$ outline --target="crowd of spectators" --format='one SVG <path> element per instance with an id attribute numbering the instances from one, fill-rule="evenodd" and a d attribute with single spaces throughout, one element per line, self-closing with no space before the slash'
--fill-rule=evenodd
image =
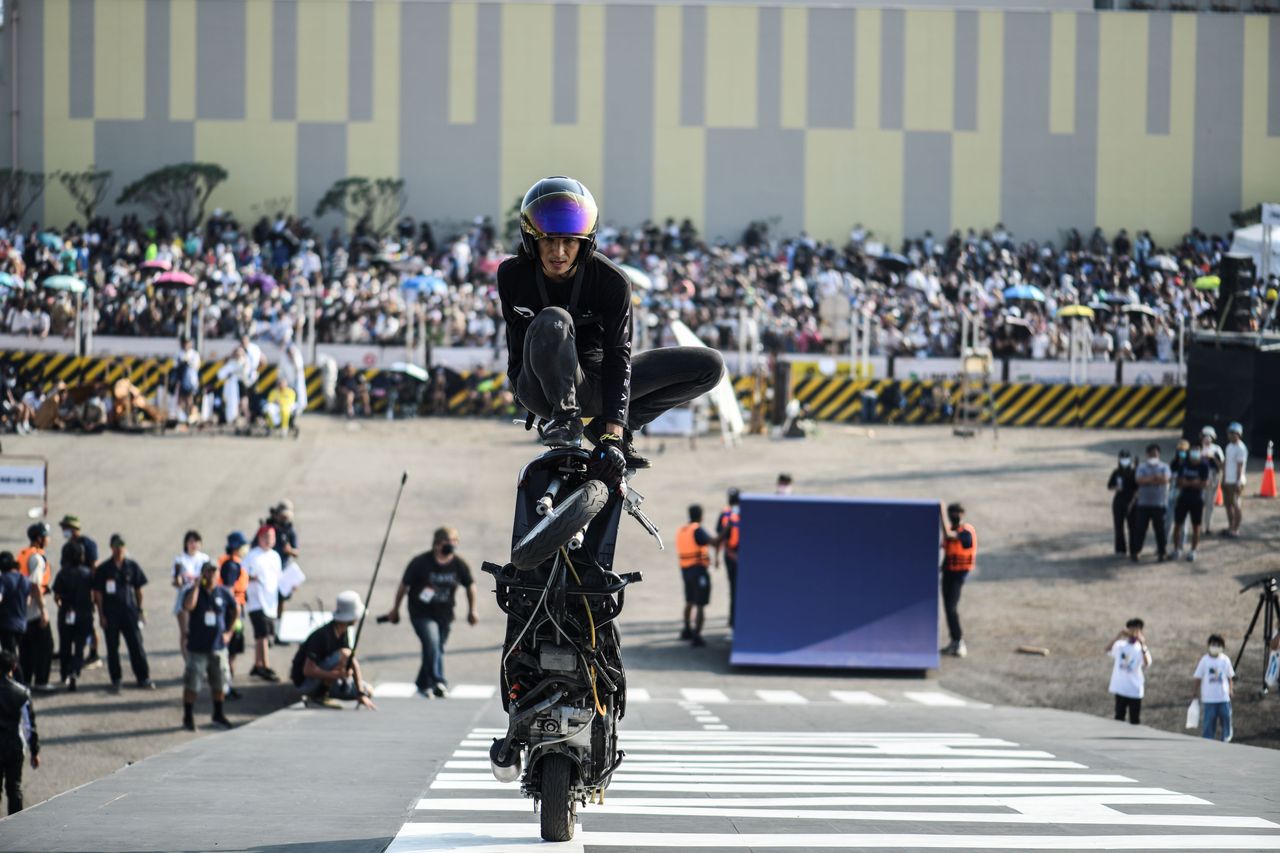
<path id="1" fill-rule="evenodd" d="M 1147 231 L 1085 234 L 1069 228 L 1056 243 L 1017 239 L 1004 225 L 935 237 L 930 231 L 892 247 L 858 224 L 844 244 L 775 236 L 766 223 L 753 223 L 735 244 L 705 241 L 690 222 L 665 221 L 626 230 L 606 224 L 599 234 L 600 251 L 637 271 L 637 322 L 647 343 L 670 343 L 669 322 L 679 318 L 713 346 L 736 349 L 744 307 L 755 319 L 760 341 L 769 352 L 847 352 L 851 315 L 868 314 L 871 355 L 952 356 L 959 353 L 962 315 L 968 313 L 982 327 L 996 357 L 1066 358 L 1071 325 L 1059 312 L 1069 304 L 1091 307 L 1088 347 L 1093 358 L 1173 361 L 1179 332 L 1214 324 L 1216 291 L 1195 284 L 1215 271 L 1228 239 L 1194 230 L 1170 247 L 1157 245 Z M 95 291 L 90 323 L 98 335 L 194 336 L 200 323 L 205 339 L 243 336 L 287 346 L 310 310 L 319 342 L 404 344 L 408 335 L 440 345 L 502 348 L 504 335 L 493 276 L 506 251 L 497 227 L 485 217 L 439 241 L 429 224 L 404 217 L 386 236 L 319 234 L 307 221 L 280 214 L 245 227 L 232 215 L 216 209 L 199 232 L 183 236 L 132 217 L 54 232 L 33 227 L 0 229 L 0 270 L 11 275 L 0 321 L 3 332 L 39 336 L 72 334 L 75 296 L 39 287 L 50 276 L 73 273 Z M 1253 324 L 1264 324 L 1275 297 L 1274 281 L 1257 287 Z M 171 270 L 186 271 L 198 282 L 193 291 L 156 282 Z"/>

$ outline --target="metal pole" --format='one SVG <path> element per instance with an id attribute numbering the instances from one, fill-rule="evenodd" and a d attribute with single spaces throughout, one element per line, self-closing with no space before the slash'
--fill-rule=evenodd
<path id="1" fill-rule="evenodd" d="M 184 324 L 182 333 L 179 338 L 189 338 L 191 335 L 191 324 L 193 309 L 192 303 L 194 296 L 191 288 L 186 288 L 184 294 Z"/>
<path id="2" fill-rule="evenodd" d="M 307 325 L 310 342 L 310 363 L 316 364 L 318 355 L 317 347 L 318 339 L 316 324 L 316 299 L 314 295 L 309 295 L 306 300 L 307 310 Z"/>
<path id="3" fill-rule="evenodd" d="M 79 356 L 83 355 L 82 324 L 82 293 L 75 293 L 75 311 L 73 323 L 73 331 L 74 339 L 73 352 L 75 356 Z"/>
<path id="4" fill-rule="evenodd" d="M 1178 321 L 1178 384 L 1185 384 L 1186 359 L 1185 348 L 1185 315 L 1180 314 Z"/>
<path id="5" fill-rule="evenodd" d="M 740 373 L 746 370 L 746 361 L 748 326 L 747 319 L 748 313 L 746 307 L 741 307 L 739 311 L 737 340 L 738 346 L 738 362 L 737 369 Z"/>
<path id="6" fill-rule="evenodd" d="M 10 41 L 10 78 L 9 82 L 11 93 L 11 167 L 15 172 L 20 168 L 19 145 L 19 99 L 18 76 L 18 39 L 17 35 L 18 13 L 18 0 L 10 0 L 8 11 L 8 19 L 6 23 L 9 29 Z"/>
<path id="7" fill-rule="evenodd" d="M 92 349 L 93 337 L 96 323 L 95 294 L 93 289 L 89 288 L 87 291 L 86 310 L 85 308 L 86 318 L 84 322 L 83 335 L 84 342 L 83 355 L 91 355 Z"/>
<path id="8" fill-rule="evenodd" d="M 195 337 L 196 345 L 196 350 L 199 354 L 203 352 L 205 325 L 205 320 L 207 305 L 206 300 L 202 297 L 198 302 L 197 319 L 197 324 Z"/>

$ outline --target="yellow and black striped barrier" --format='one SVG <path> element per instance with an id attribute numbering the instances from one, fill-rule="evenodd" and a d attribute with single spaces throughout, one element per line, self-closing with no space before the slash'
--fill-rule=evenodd
<path id="1" fill-rule="evenodd" d="M 991 384 L 996 423 L 1002 426 L 1071 426 L 1091 428 L 1180 428 L 1183 422 L 1186 400 L 1186 388 L 1178 386 L 1083 386 L 1031 383 L 995 383 Z M 865 380 L 809 374 L 793 383 L 792 396 L 803 403 L 810 417 L 820 421 L 855 422 L 863 419 L 863 407 L 875 403 L 875 421 L 894 423 L 949 423 L 962 389 L 958 381 L 912 380 Z"/>

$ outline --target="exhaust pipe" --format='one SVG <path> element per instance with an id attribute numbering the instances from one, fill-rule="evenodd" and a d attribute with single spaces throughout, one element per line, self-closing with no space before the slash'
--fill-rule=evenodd
<path id="1" fill-rule="evenodd" d="M 506 760 L 510 763 L 503 764 L 499 762 L 499 756 L 502 750 L 504 739 L 495 738 L 489 752 L 492 773 L 496 780 L 504 784 L 516 781 L 521 775 L 521 755 L 519 751 L 514 751 Z"/>

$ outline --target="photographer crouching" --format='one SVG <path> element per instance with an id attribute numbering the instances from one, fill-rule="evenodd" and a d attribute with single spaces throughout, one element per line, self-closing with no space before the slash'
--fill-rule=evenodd
<path id="1" fill-rule="evenodd" d="M 302 693 L 306 706 L 340 709 L 339 700 L 355 700 L 359 706 L 377 710 L 370 698 L 372 691 L 364 681 L 359 664 L 352 654 L 349 630 L 362 616 L 364 609 L 359 593 L 352 591 L 346 591 L 338 594 L 331 621 L 312 632 L 299 648 L 293 659 L 290 676 L 293 683 Z"/>

